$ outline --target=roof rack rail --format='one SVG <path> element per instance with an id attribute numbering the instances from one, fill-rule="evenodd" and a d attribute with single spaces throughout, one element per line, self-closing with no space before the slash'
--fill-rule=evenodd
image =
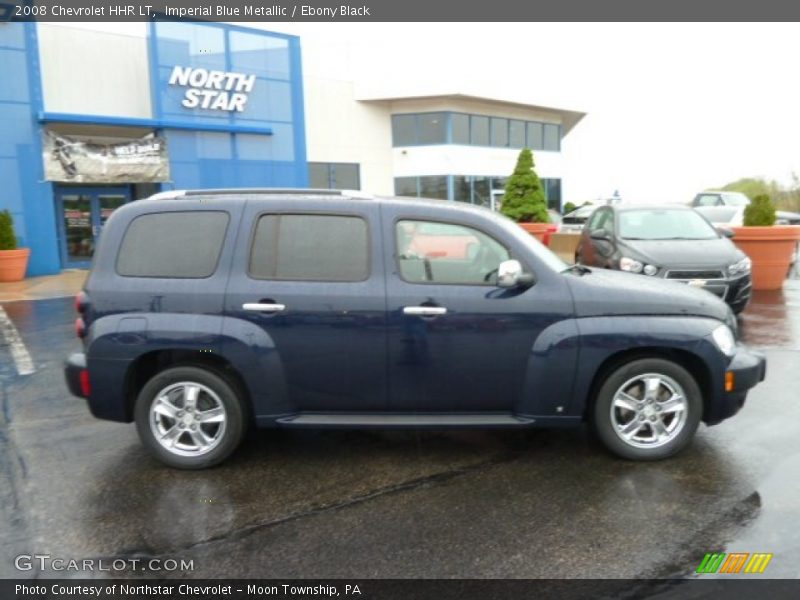
<path id="1" fill-rule="evenodd" d="M 185 190 L 184 196 L 211 195 L 240 194 L 250 194 L 281 195 L 287 194 L 306 195 L 310 194 L 319 195 L 342 195 L 341 190 L 323 189 L 315 189 L 311 188 L 307 189 L 295 188 L 224 188 L 220 189 L 207 189 Z"/>

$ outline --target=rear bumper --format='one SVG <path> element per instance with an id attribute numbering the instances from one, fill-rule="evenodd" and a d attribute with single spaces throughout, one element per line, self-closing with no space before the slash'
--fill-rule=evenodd
<path id="1" fill-rule="evenodd" d="M 89 376 L 81 374 L 87 371 L 86 357 L 84 353 L 72 353 L 65 362 L 64 371 L 67 386 L 71 394 L 83 398 L 88 398 L 88 394 L 82 383 L 82 378 L 86 378 Z"/>
<path id="2" fill-rule="evenodd" d="M 732 389 L 723 393 L 720 400 L 710 413 L 706 420 L 707 424 L 712 425 L 717 423 L 736 414 L 744 405 L 748 391 L 766 378 L 766 358 L 761 354 L 743 347 L 739 346 L 726 370 L 726 374 L 731 374 L 733 381 Z"/>

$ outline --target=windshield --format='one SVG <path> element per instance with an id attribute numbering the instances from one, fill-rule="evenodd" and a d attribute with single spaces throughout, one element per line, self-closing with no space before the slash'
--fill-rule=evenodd
<path id="1" fill-rule="evenodd" d="M 747 206 L 750 202 L 748 197 L 743 194 L 735 193 L 737 194 L 724 194 L 724 201 L 726 205 L 733 206 Z"/>
<path id="2" fill-rule="evenodd" d="M 684 239 L 689 240 L 702 240 L 715 239 L 719 237 L 713 227 L 700 215 L 693 210 L 673 209 L 647 209 L 645 210 L 636 210 L 620 211 L 618 216 L 619 222 L 619 234 L 623 239 L 656 240 Z"/>

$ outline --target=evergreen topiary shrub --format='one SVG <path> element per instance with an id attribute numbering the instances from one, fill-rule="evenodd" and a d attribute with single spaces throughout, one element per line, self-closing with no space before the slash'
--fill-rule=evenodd
<path id="1" fill-rule="evenodd" d="M 755 197 L 749 205 L 745 207 L 743 221 L 744 226 L 773 226 L 776 220 L 776 209 L 769 196 L 765 194 L 760 194 Z"/>
<path id="2" fill-rule="evenodd" d="M 17 240 L 14 232 L 12 215 L 8 210 L 0 211 L 0 251 L 5 250 L 13 250 L 17 248 Z"/>
<path id="3" fill-rule="evenodd" d="M 542 184 L 534 169 L 534 162 L 533 155 L 530 149 L 525 148 L 520 152 L 516 166 L 506 185 L 501 209 L 501 213 L 518 222 L 528 222 L 549 223 L 546 200 Z"/>
<path id="4" fill-rule="evenodd" d="M 577 209 L 577 206 L 572 202 L 566 202 L 563 208 L 563 214 L 568 214 L 572 212 Z"/>

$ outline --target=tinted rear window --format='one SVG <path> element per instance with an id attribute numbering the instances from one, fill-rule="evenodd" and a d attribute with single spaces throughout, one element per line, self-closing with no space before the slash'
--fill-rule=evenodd
<path id="1" fill-rule="evenodd" d="M 138 277 L 183 278 L 205 278 L 211 276 L 215 271 L 226 233 L 229 217 L 225 211 L 189 211 L 156 213 L 141 215 L 132 221 L 124 236 L 117 260 L 117 273 L 123 276 Z"/>
<path id="2" fill-rule="evenodd" d="M 265 215 L 260 218 L 257 225 L 250 258 L 250 273 L 254 278 L 268 279 L 351 282 L 364 280 L 368 278 L 369 257 L 367 223 L 357 216 L 282 214 L 278 215 Z"/>

